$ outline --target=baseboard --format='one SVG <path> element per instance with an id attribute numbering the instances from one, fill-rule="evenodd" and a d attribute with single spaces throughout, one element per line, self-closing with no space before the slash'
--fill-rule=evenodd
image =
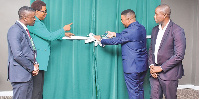
<path id="1" fill-rule="evenodd" d="M 178 85 L 178 89 L 184 89 L 188 88 L 196 90 L 199 90 L 199 86 L 189 85 Z"/>
<path id="2" fill-rule="evenodd" d="M 188 88 L 196 90 L 199 90 L 199 86 L 189 85 L 178 85 L 178 89 L 184 89 Z M 0 91 L 0 96 L 13 96 L 13 92 L 11 91 Z"/>
<path id="3" fill-rule="evenodd" d="M 13 96 L 13 91 L 0 91 L 0 96 Z"/>

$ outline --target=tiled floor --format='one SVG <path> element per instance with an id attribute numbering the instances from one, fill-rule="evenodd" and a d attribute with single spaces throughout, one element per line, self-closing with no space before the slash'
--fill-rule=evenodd
<path id="1" fill-rule="evenodd" d="M 199 99 L 199 90 L 187 89 L 178 89 L 177 94 L 177 98 L 180 99 Z M 10 96 L 0 96 L 0 99 L 12 99 L 12 97 Z"/>
<path id="2" fill-rule="evenodd" d="M 177 98 L 180 99 L 199 99 L 199 90 L 189 89 L 178 89 L 177 94 Z"/>

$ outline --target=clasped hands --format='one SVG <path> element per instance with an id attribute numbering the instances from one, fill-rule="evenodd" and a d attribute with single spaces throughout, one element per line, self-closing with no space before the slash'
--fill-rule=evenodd
<path id="1" fill-rule="evenodd" d="M 157 66 L 151 65 L 150 68 L 150 73 L 153 78 L 157 78 L 158 77 L 158 73 L 162 71 L 162 70 L 161 66 Z"/>
<path id="2" fill-rule="evenodd" d="M 34 70 L 32 72 L 33 77 L 34 76 L 38 75 L 39 71 L 39 64 L 34 64 Z"/>
<path id="3" fill-rule="evenodd" d="M 110 38 L 116 37 L 116 33 L 114 32 L 107 31 L 108 34 L 106 35 L 109 39 Z M 99 35 L 95 35 L 94 37 L 97 41 L 101 41 L 101 36 Z"/>

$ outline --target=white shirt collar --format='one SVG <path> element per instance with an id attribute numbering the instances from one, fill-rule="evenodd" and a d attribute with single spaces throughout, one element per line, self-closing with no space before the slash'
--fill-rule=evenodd
<path id="1" fill-rule="evenodd" d="M 155 63 L 158 64 L 157 56 L 160 45 L 162 41 L 162 39 L 166 29 L 167 28 L 170 21 L 169 19 L 169 21 L 163 29 L 162 28 L 160 23 L 159 28 L 159 29 L 156 41 L 154 54 L 155 56 Z"/>
<path id="2" fill-rule="evenodd" d="M 22 25 L 25 30 L 28 29 L 25 25 L 18 20 L 16 21 L 18 22 Z"/>
<path id="3" fill-rule="evenodd" d="M 170 21 L 171 20 L 169 20 L 165 27 L 162 29 L 161 24 L 159 24 L 159 30 L 161 30 L 165 31 Z"/>

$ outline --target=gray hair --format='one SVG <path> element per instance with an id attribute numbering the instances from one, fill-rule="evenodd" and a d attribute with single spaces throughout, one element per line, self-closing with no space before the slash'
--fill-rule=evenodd
<path id="1" fill-rule="evenodd" d="M 30 7 L 26 6 L 24 6 L 20 8 L 18 12 L 19 18 L 20 19 L 21 19 L 25 16 L 27 16 L 25 15 L 29 12 L 35 12 L 35 10 Z"/>

